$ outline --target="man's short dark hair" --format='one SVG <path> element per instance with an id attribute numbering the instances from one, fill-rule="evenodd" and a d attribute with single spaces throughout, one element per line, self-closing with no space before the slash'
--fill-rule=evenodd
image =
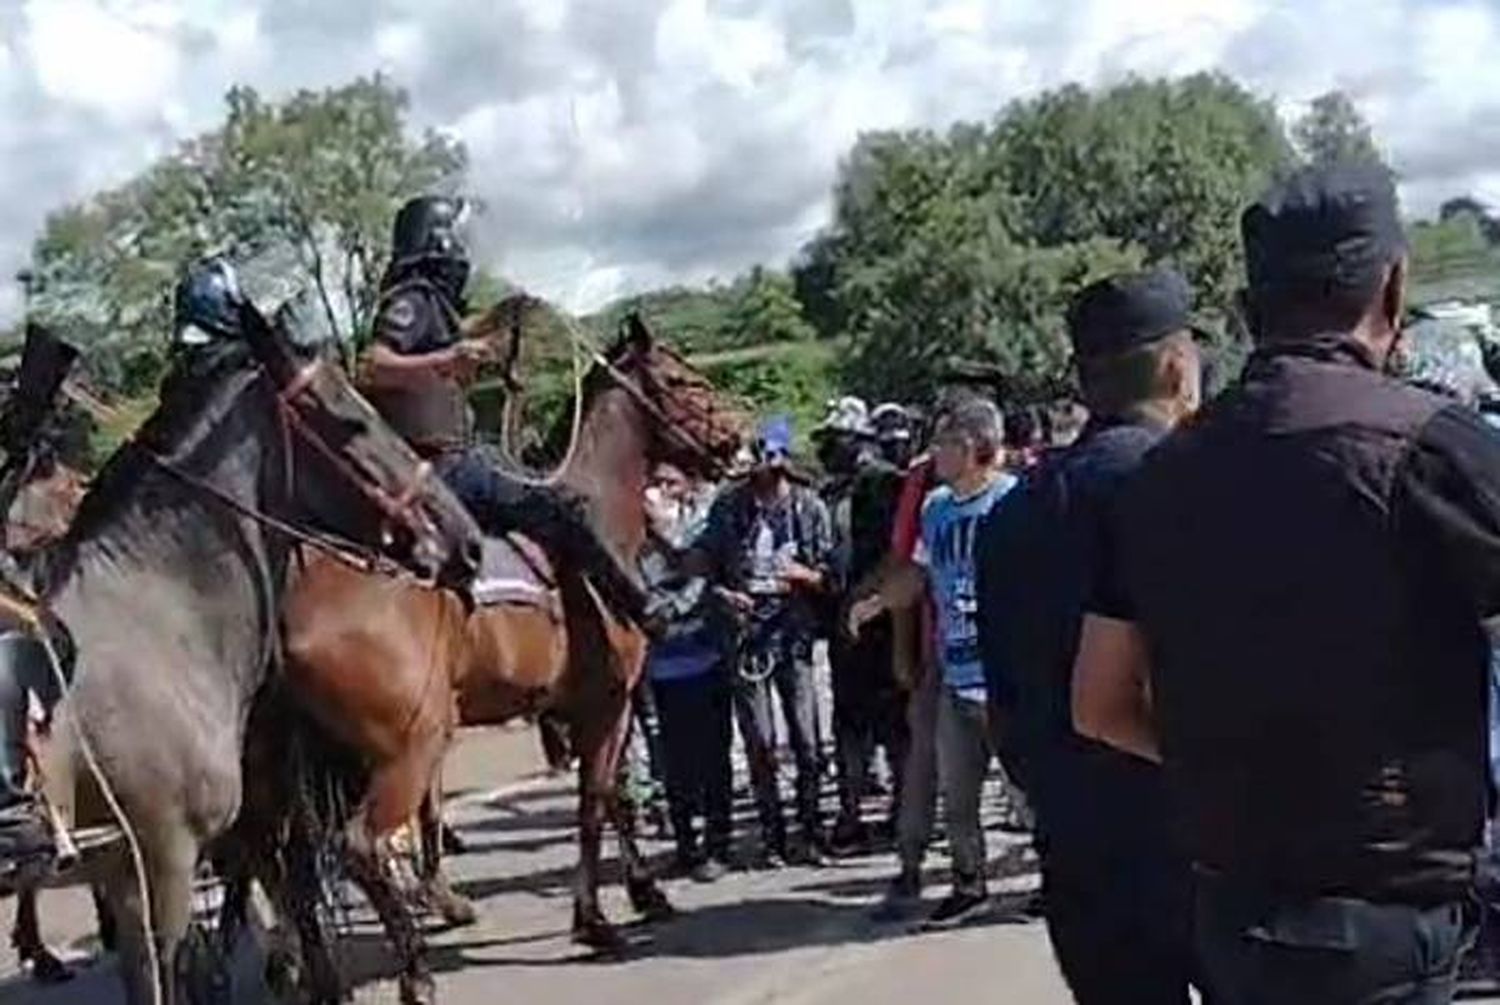
<path id="1" fill-rule="evenodd" d="M 1279 181 L 1242 215 L 1241 227 L 1249 282 L 1248 303 L 1253 333 L 1257 338 L 1288 338 L 1328 332 L 1345 332 L 1357 325 L 1383 287 L 1391 267 L 1407 250 L 1393 180 L 1387 168 L 1366 164 L 1333 164 L 1304 168 Z"/>
<path id="2" fill-rule="evenodd" d="M 1162 358 L 1177 339 L 1192 337 L 1189 333 L 1183 332 L 1112 355 L 1077 360 L 1079 379 L 1084 402 L 1091 413 L 1109 417 L 1125 415 L 1143 404 L 1165 396 L 1172 390 L 1164 385 L 1165 371 Z"/>

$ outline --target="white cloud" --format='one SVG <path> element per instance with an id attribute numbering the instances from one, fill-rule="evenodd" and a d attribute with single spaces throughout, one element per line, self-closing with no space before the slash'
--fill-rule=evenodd
<path id="1" fill-rule="evenodd" d="M 26 44 L 41 90 L 53 101 L 93 110 L 115 118 L 138 118 L 151 114 L 168 93 L 177 75 L 179 56 L 169 37 L 172 19 L 161 4 L 142 5 L 124 14 L 85 0 L 30 0 L 25 7 L 28 29 Z"/>
<path id="2" fill-rule="evenodd" d="M 0 243 L 0 277 L 19 267 L 45 211 L 127 177 L 181 138 L 216 124 L 226 87 L 242 81 L 272 93 L 330 85 L 379 68 L 410 89 L 416 122 L 461 135 L 472 154 L 471 185 L 485 203 L 480 252 L 508 275 L 581 308 L 648 285 L 730 275 L 758 260 L 784 261 L 824 218 L 836 163 L 861 131 L 988 117 L 1008 101 L 1071 80 L 1100 85 L 1124 77 L 1222 68 L 1294 112 L 1321 91 L 1342 86 L 1359 99 L 1403 177 L 1408 204 L 1424 210 L 1462 191 L 1500 200 L 1500 14 L 1487 0 L 1161 0 L 1144 5 L 1098 0 L 492 0 L 148 0 L 14 0 L 0 4 Z M 14 316 L 14 295 L 0 292 L 0 318 Z"/>

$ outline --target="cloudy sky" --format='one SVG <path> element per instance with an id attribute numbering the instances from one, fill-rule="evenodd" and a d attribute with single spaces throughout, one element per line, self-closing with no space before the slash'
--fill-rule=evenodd
<path id="1" fill-rule="evenodd" d="M 47 211 L 125 177 L 219 118 L 223 91 L 241 81 L 272 93 L 335 84 L 380 68 L 412 92 L 416 121 L 456 132 L 471 149 L 473 187 L 489 207 L 481 221 L 482 257 L 525 284 L 582 309 L 633 289 L 732 274 L 756 261 L 782 262 L 826 216 L 829 186 L 839 157 L 862 130 L 985 117 L 1009 99 L 1067 81 L 1108 82 L 1129 74 L 1179 74 L 1219 67 L 1278 100 L 1291 115 L 1317 94 L 1338 85 L 1358 99 L 1403 178 L 1409 210 L 1429 210 L 1448 195 L 1465 192 L 1500 199 L 1500 0 L 847 0 L 0 0 L 0 278 L 13 274 Z M 15 285 L 0 279 L 0 322 L 17 310 Z"/>

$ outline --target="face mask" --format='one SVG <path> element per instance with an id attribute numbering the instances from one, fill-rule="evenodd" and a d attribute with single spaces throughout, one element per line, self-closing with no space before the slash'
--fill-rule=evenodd
<path id="1" fill-rule="evenodd" d="M 444 258 L 436 261 L 432 267 L 431 276 L 434 283 L 438 286 L 449 301 L 456 306 L 462 304 L 463 294 L 469 277 L 471 266 L 466 260 L 459 258 Z"/>

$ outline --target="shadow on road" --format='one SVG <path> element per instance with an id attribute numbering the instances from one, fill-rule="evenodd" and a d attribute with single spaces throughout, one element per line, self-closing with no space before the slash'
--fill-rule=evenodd
<path id="1" fill-rule="evenodd" d="M 804 898 L 770 898 L 696 908 L 669 921 L 650 925 L 641 921 L 619 927 L 628 947 L 623 958 L 617 960 L 585 951 L 552 957 L 494 955 L 487 950 L 512 945 L 543 942 L 566 937 L 564 932 L 547 932 L 512 938 L 451 942 L 431 948 L 427 958 L 436 972 L 475 968 L 551 968 L 590 962 L 600 966 L 649 959 L 719 959 L 777 954 L 784 951 L 852 944 L 871 944 L 923 935 L 913 926 L 878 924 L 869 919 L 869 905 L 851 906 Z M 1025 923 L 1017 915 L 998 908 L 973 922 L 969 927 Z"/>

